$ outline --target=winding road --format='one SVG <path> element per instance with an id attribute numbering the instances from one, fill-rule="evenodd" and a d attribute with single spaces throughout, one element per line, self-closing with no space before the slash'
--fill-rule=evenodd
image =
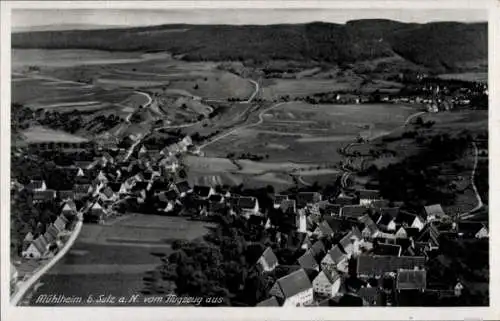
<path id="1" fill-rule="evenodd" d="M 459 214 L 458 213 L 458 218 L 463 220 L 472 218 L 474 215 L 473 213 L 477 211 L 482 208 L 484 204 L 480 196 L 476 186 L 475 183 L 475 179 L 476 171 L 478 163 L 478 158 L 479 152 L 477 146 L 478 145 L 474 142 L 472 143 L 474 150 L 474 164 L 470 179 L 472 188 L 475 194 L 476 199 L 477 201 L 477 205 L 472 209 L 466 212 Z"/>
<path id="2" fill-rule="evenodd" d="M 264 120 L 263 115 L 269 111 L 273 109 L 281 106 L 285 104 L 287 102 L 282 102 L 276 104 L 261 111 L 258 116 L 260 118 L 257 122 L 240 126 L 212 139 L 202 145 L 201 145 L 197 148 L 200 150 L 214 143 L 219 140 L 228 136 L 240 130 L 250 128 L 262 124 Z"/>

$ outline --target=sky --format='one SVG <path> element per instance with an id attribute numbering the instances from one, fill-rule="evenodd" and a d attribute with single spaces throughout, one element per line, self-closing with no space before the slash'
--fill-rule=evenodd
<path id="1" fill-rule="evenodd" d="M 78 24 L 121 26 L 141 26 L 178 23 L 197 24 L 265 24 L 290 23 L 304 23 L 314 21 L 341 23 L 351 20 L 358 19 L 378 18 L 396 20 L 406 22 L 458 21 L 467 22 L 487 21 L 487 11 L 474 9 L 433 9 L 429 10 L 413 9 L 388 9 L 384 10 L 376 9 L 178 9 L 172 10 L 130 9 L 13 9 L 11 17 L 13 30 L 36 26 Z"/>

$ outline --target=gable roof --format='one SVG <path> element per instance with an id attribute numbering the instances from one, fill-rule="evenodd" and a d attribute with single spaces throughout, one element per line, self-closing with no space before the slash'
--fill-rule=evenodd
<path id="1" fill-rule="evenodd" d="M 340 275 L 336 272 L 333 270 L 324 269 L 316 276 L 315 280 L 318 279 L 323 279 L 329 282 L 329 284 L 332 284 L 340 278 Z"/>
<path id="2" fill-rule="evenodd" d="M 307 250 L 302 256 L 298 258 L 298 262 L 301 267 L 305 269 L 316 269 L 319 265 L 314 256 L 312 252 L 313 251 Z"/>
<path id="3" fill-rule="evenodd" d="M 318 240 L 312 245 L 310 251 L 311 249 L 312 254 L 316 257 L 320 255 L 323 255 L 326 251 L 324 244 L 321 240 Z"/>
<path id="4" fill-rule="evenodd" d="M 362 189 L 357 192 L 360 199 L 369 199 L 373 200 L 381 198 L 380 197 L 380 193 L 378 190 L 374 190 Z"/>
<path id="5" fill-rule="evenodd" d="M 40 200 L 45 201 L 54 199 L 56 196 L 56 191 L 54 190 L 45 190 L 41 191 L 34 191 L 33 196 L 33 200 Z"/>
<path id="6" fill-rule="evenodd" d="M 399 270 L 397 274 L 396 285 L 397 290 L 416 290 L 414 289 L 422 290 L 426 289 L 426 270 Z"/>
<path id="7" fill-rule="evenodd" d="M 416 267 L 423 267 L 426 261 L 425 257 L 419 256 L 378 256 L 360 255 L 358 258 L 357 269 L 357 273 L 363 275 L 382 275 L 389 272 L 395 272 L 400 269 L 413 269 Z"/>
<path id="8" fill-rule="evenodd" d="M 68 199 L 73 200 L 75 196 L 74 194 L 75 194 L 73 190 L 62 190 L 57 192 L 59 197 L 61 200 L 65 200 Z"/>
<path id="9" fill-rule="evenodd" d="M 392 221 L 394 221 L 394 217 L 391 214 L 387 213 L 383 213 L 385 214 L 381 214 L 381 215 L 377 221 L 377 224 L 381 225 L 386 226 Z"/>
<path id="10" fill-rule="evenodd" d="M 73 189 L 75 193 L 88 193 L 91 187 L 91 185 L 89 184 L 76 184 Z"/>
<path id="11" fill-rule="evenodd" d="M 484 224 L 480 222 L 468 221 L 462 221 L 457 223 L 457 228 L 458 232 L 466 234 L 475 234 L 481 230 L 482 228 L 486 228 Z"/>
<path id="12" fill-rule="evenodd" d="M 108 198 L 110 198 L 114 196 L 114 193 L 112 189 L 108 186 L 107 187 L 103 189 L 101 193 L 107 197 Z"/>
<path id="13" fill-rule="evenodd" d="M 374 245 L 373 253 L 374 255 L 389 256 L 400 256 L 401 254 L 402 249 L 400 245 L 389 244 L 381 243 L 380 243 L 375 246 Z"/>
<path id="14" fill-rule="evenodd" d="M 442 208 L 440 204 L 433 204 L 435 205 L 424 206 L 424 211 L 427 216 L 427 217 L 432 216 L 434 216 L 438 218 L 446 217 L 447 216 Z"/>
<path id="15" fill-rule="evenodd" d="M 330 236 L 334 234 L 334 232 L 330 226 L 327 221 L 323 221 L 319 224 L 318 228 L 322 235 L 326 235 Z"/>
<path id="16" fill-rule="evenodd" d="M 46 183 L 42 180 L 31 180 L 29 184 L 28 183 L 28 188 L 31 189 L 38 189 L 42 188 L 44 183 Z"/>
<path id="17" fill-rule="evenodd" d="M 221 202 L 223 198 L 222 195 L 218 194 L 213 194 L 207 199 L 211 202 L 217 203 Z"/>
<path id="18" fill-rule="evenodd" d="M 362 216 L 367 212 L 367 208 L 361 205 L 345 205 L 347 206 L 342 207 L 340 211 L 341 216 L 349 217 L 350 218 L 358 218 Z"/>
<path id="19" fill-rule="evenodd" d="M 269 298 L 258 303 L 256 306 L 264 307 L 269 306 L 280 306 L 275 296 L 273 296 Z"/>
<path id="20" fill-rule="evenodd" d="M 344 249 L 352 245 L 351 241 L 353 239 L 360 239 L 361 237 L 360 235 L 356 235 L 353 231 L 349 231 L 339 242 L 340 246 L 341 244 Z"/>
<path id="21" fill-rule="evenodd" d="M 345 259 L 346 257 L 346 255 L 342 252 L 338 246 L 335 246 L 331 248 L 325 256 L 322 261 L 325 260 L 326 257 L 329 257 L 334 263 L 338 263 Z"/>
<path id="22" fill-rule="evenodd" d="M 276 256 L 272 250 L 271 247 L 267 247 L 264 251 L 261 257 L 267 264 L 269 266 L 274 266 L 278 264 L 278 260 Z"/>
<path id="23" fill-rule="evenodd" d="M 400 211 L 395 219 L 395 222 L 398 224 L 406 224 L 409 226 L 411 226 L 415 220 L 415 219 L 419 218 L 421 222 L 422 221 L 418 216 L 407 212 L 401 211 Z"/>
<path id="24" fill-rule="evenodd" d="M 380 214 L 383 215 L 389 215 L 394 219 L 398 216 L 400 212 L 400 208 L 398 207 L 384 207 L 380 209 Z"/>
<path id="25" fill-rule="evenodd" d="M 289 274 L 281 278 L 276 281 L 278 284 L 282 293 L 283 293 L 285 299 L 292 297 L 297 294 L 312 288 L 311 282 L 304 269 L 300 269 Z"/>
<path id="26" fill-rule="evenodd" d="M 329 226 L 334 233 L 342 231 L 344 228 L 345 227 L 344 220 L 333 217 L 326 217 L 325 216 L 324 221 L 328 223 Z"/>
<path id="27" fill-rule="evenodd" d="M 388 200 L 374 200 L 370 205 L 371 208 L 376 209 L 380 209 L 386 207 L 388 207 L 390 203 Z"/>
<path id="28" fill-rule="evenodd" d="M 374 287 L 361 287 L 357 293 L 360 298 L 362 298 L 367 305 L 377 305 L 381 303 L 382 299 L 382 290 L 378 288 Z"/>

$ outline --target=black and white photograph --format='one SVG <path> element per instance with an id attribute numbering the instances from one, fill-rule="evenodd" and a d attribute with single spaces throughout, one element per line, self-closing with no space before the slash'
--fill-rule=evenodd
<path id="1" fill-rule="evenodd" d="M 209 8 L 170 8 L 167 3 L 161 8 L 68 8 L 11 8 L 10 19 L 10 153 L 1 150 L 10 165 L 8 214 L 9 244 L 2 247 L 3 262 L 8 261 L 11 307 L 310 307 L 490 307 L 490 296 L 489 143 L 488 35 L 489 11 L 485 8 Z"/>

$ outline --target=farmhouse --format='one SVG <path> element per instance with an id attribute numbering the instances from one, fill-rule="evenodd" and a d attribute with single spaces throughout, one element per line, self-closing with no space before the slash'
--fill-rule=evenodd
<path id="1" fill-rule="evenodd" d="M 270 295 L 272 295 L 282 299 L 284 307 L 296 307 L 303 306 L 312 302 L 313 300 L 313 290 L 312 285 L 304 269 L 299 269 L 277 280 L 276 282 L 270 291 Z"/>
<path id="2" fill-rule="evenodd" d="M 353 219 L 357 219 L 364 215 L 367 211 L 366 207 L 362 205 L 345 205 L 347 206 L 343 206 L 340 210 L 340 216 L 343 217 Z"/>
<path id="3" fill-rule="evenodd" d="M 347 255 L 342 252 L 338 246 L 334 246 L 324 257 L 321 261 L 322 270 L 327 270 L 332 271 L 337 270 L 343 272 L 347 272 L 348 266 L 348 259 Z"/>
<path id="4" fill-rule="evenodd" d="M 242 211 L 242 215 L 249 217 L 251 215 L 259 215 L 259 204 L 257 198 L 253 197 L 240 197 L 238 198 L 237 207 Z"/>
<path id="5" fill-rule="evenodd" d="M 321 297 L 327 297 L 331 298 L 337 295 L 340 289 L 341 285 L 341 277 L 336 271 L 332 270 L 322 270 L 316 277 L 313 281 L 313 289 L 316 294 Z"/>

